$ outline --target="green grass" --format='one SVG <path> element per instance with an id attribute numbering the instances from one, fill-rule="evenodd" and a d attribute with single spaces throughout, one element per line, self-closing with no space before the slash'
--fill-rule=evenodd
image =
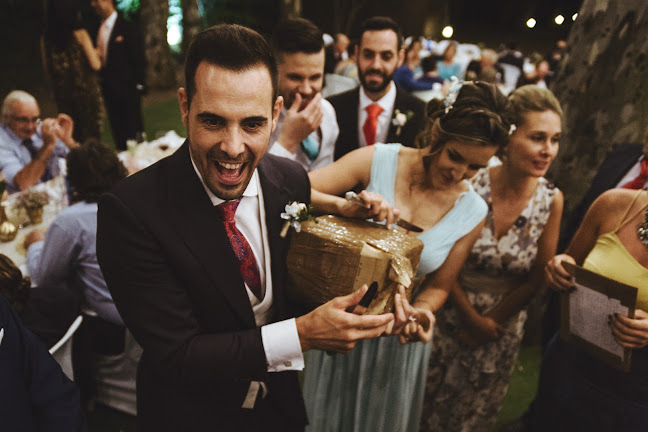
<path id="1" fill-rule="evenodd" d="M 522 416 L 535 396 L 537 389 L 538 380 L 541 358 L 541 350 L 540 346 L 523 347 L 520 352 L 510 383 L 509 389 L 506 396 L 494 430 Z"/>

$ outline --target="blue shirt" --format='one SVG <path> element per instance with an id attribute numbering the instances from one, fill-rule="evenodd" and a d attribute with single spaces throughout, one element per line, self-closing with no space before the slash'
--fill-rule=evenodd
<path id="1" fill-rule="evenodd" d="M 79 202 L 62 211 L 55 219 L 47 231 L 44 241 L 34 243 L 29 247 L 27 257 L 27 268 L 32 281 L 41 288 L 45 289 L 48 285 L 59 284 L 63 282 L 72 282 L 82 287 L 87 306 L 98 314 L 100 318 L 115 324 L 124 325 L 104 280 L 96 257 L 97 203 Z"/>
<path id="2" fill-rule="evenodd" d="M 396 84 L 400 87 L 409 92 L 415 91 L 428 90 L 432 90 L 433 83 L 421 81 L 414 78 L 414 72 L 407 65 L 403 65 L 396 69 L 393 79 Z"/>
<path id="3" fill-rule="evenodd" d="M 23 140 L 10 129 L 8 125 L 5 124 L 0 127 L 0 170 L 6 178 L 7 189 L 10 194 L 20 190 L 14 182 L 14 177 L 26 165 L 33 160 L 28 149 L 22 144 Z M 58 175 L 60 170 L 58 160 L 62 157 L 64 158 L 68 152 L 67 146 L 61 141 L 57 139 L 57 143 L 44 176 L 45 179 L 50 179 Z M 37 131 L 31 138 L 34 147 L 39 150 L 43 147 L 43 140 L 39 127 Z"/>
<path id="4" fill-rule="evenodd" d="M 437 62 L 438 70 L 438 76 L 445 80 L 450 80 L 452 76 L 456 76 L 459 79 L 463 79 L 463 75 L 461 75 L 461 65 L 456 62 L 450 65 L 444 64 L 442 60 Z"/>

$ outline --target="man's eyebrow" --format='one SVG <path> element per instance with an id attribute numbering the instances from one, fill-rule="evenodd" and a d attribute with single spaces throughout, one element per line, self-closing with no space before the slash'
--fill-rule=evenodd
<path id="1" fill-rule="evenodd" d="M 203 120 L 201 119 L 217 120 L 221 121 L 226 122 L 225 118 L 216 114 L 209 112 L 202 112 L 197 114 L 197 118 Z"/>
<path id="2" fill-rule="evenodd" d="M 252 117 L 247 117 L 242 121 L 245 122 L 264 122 L 264 123 L 268 121 L 268 118 L 264 116 L 250 116 Z"/>

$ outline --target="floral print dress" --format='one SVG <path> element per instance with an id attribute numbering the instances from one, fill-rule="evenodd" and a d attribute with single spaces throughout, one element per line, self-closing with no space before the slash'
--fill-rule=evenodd
<path id="1" fill-rule="evenodd" d="M 521 310 L 504 325 L 505 331 L 500 339 L 474 348 L 463 346 L 454 335 L 464 326 L 462 315 L 449 300 L 436 314 L 437 324 L 434 335 L 434 343 L 429 365 L 421 425 L 421 431 L 490 431 L 495 423 L 505 395 L 521 343 L 526 317 L 526 310 Z M 484 227 L 461 272 L 459 280 L 469 300 L 478 313 L 483 314 L 495 307 L 507 293 L 524 283 L 537 255 L 538 242 L 548 219 L 556 188 L 544 178 L 540 178 L 535 193 L 511 228 L 498 240 L 494 234 L 490 179 L 490 171 L 484 168 L 472 180 L 475 190 L 486 202 L 489 208 Z"/>

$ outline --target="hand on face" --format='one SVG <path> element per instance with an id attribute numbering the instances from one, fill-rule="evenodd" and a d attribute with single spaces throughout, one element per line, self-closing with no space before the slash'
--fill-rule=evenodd
<path id="1" fill-rule="evenodd" d="M 290 150 L 294 153 L 301 142 L 313 132 L 318 129 L 321 124 L 323 116 L 321 100 L 321 93 L 317 93 L 312 99 L 305 101 L 306 105 L 303 104 L 304 101 L 300 93 L 296 93 L 291 106 L 285 113 L 281 127 L 281 131 L 278 140 L 282 145 Z"/>

